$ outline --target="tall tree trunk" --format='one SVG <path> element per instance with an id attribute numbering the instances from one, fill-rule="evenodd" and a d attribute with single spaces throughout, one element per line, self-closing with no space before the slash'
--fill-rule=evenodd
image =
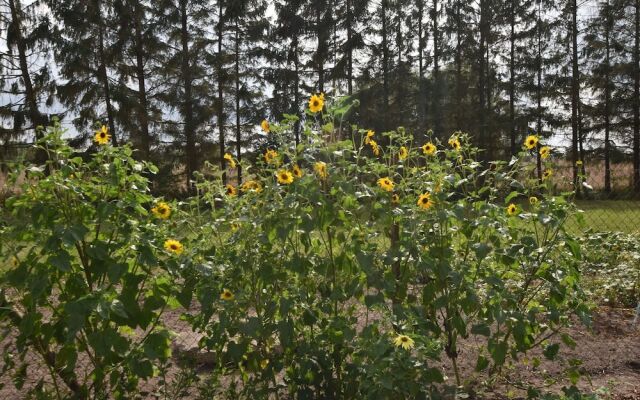
<path id="1" fill-rule="evenodd" d="M 240 114 L 240 72 L 239 68 L 240 56 L 240 39 L 238 17 L 236 17 L 235 20 L 235 89 L 235 104 L 236 126 L 236 157 L 238 162 L 237 165 L 237 183 L 239 186 L 242 182 L 242 172 L 240 163 L 241 159 L 241 137 Z"/>
<path id="2" fill-rule="evenodd" d="M 542 62 L 542 25 L 541 8 L 542 4 L 540 0 L 538 0 L 538 9 L 536 25 L 537 44 L 536 67 L 537 71 L 536 94 L 537 105 L 536 112 L 536 116 L 537 120 L 536 125 L 536 135 L 542 135 L 542 71 L 543 67 Z M 537 173 L 539 182 L 542 182 L 542 162 L 540 153 L 538 149 L 536 150 Z"/>
<path id="3" fill-rule="evenodd" d="M 136 73 L 138 84 L 138 123 L 140 127 L 139 148 L 145 160 L 149 160 L 150 154 L 150 144 L 151 140 L 149 132 L 149 126 L 148 109 L 146 87 L 145 81 L 143 35 L 142 30 L 142 21 L 144 17 L 144 11 L 141 6 L 139 1 L 132 2 L 134 6 L 135 30 Z"/>
<path id="4" fill-rule="evenodd" d="M 384 120 L 387 121 L 388 114 L 389 110 L 389 84 L 388 80 L 389 56 L 388 40 L 387 21 L 387 0 L 382 0 L 381 5 L 382 27 L 382 35 L 383 57 L 382 61 L 383 63 L 383 111 L 381 115 L 385 117 Z M 385 124 L 385 130 L 388 126 Z"/>
<path id="5" fill-rule="evenodd" d="M 423 0 L 418 0 L 418 44 L 418 64 L 419 80 L 417 97 L 418 117 L 418 128 L 420 133 L 423 133 L 426 129 L 426 110 L 425 108 L 426 98 L 424 77 L 424 73 L 423 34 L 424 4 Z"/>
<path id="6" fill-rule="evenodd" d="M 18 58 L 21 75 L 25 89 L 25 98 L 29 117 L 35 128 L 36 139 L 42 138 L 42 132 L 37 128 L 40 126 L 45 127 L 48 123 L 48 119 L 39 111 L 38 102 L 31 78 L 28 65 L 26 44 L 22 34 L 22 19 L 21 21 L 22 12 L 18 0 L 9 0 L 11 14 L 14 39 L 18 52 Z M 47 157 L 46 151 L 39 149 L 36 153 L 36 162 L 41 165 L 46 161 Z"/>
<path id="7" fill-rule="evenodd" d="M 578 183 L 578 173 L 577 162 L 579 158 L 578 150 L 579 130 L 579 114 L 578 110 L 580 98 L 579 91 L 579 83 L 578 46 L 577 35 L 578 37 L 577 17 L 578 9 L 577 0 L 571 0 L 571 12 L 572 14 L 570 26 L 570 30 L 572 38 L 572 69 L 571 92 L 572 120 L 571 118 L 572 128 L 572 151 L 573 173 L 573 182 L 577 193 L 579 194 L 580 190 Z"/>
<path id="8" fill-rule="evenodd" d="M 433 22 L 433 63 L 434 61 L 433 72 L 434 87 L 433 94 L 433 106 L 434 130 L 436 137 L 444 138 L 444 133 L 442 130 L 440 103 L 441 99 L 440 76 L 440 52 L 441 52 L 439 39 L 440 39 L 438 15 L 438 0 L 433 0 L 432 20 Z"/>
<path id="9" fill-rule="evenodd" d="M 511 156 L 517 155 L 516 138 L 515 113 L 515 47 L 516 41 L 515 37 L 516 13 L 515 14 L 517 0 L 511 0 L 511 8 L 509 17 L 510 19 L 510 52 L 509 67 L 510 71 L 509 88 L 509 110 L 510 132 L 510 150 Z"/>
<path id="10" fill-rule="evenodd" d="M 611 15 L 609 0 L 607 0 L 605 4 L 606 9 L 605 34 L 605 88 L 604 92 L 605 96 L 605 108 L 604 112 L 605 134 L 604 151 L 605 173 L 605 185 L 604 190 L 607 194 L 611 192 L 611 177 L 610 154 L 610 98 L 611 94 L 610 87 L 610 37 Z"/>
<path id="11" fill-rule="evenodd" d="M 348 94 L 350 97 L 353 93 L 353 49 L 352 45 L 353 33 L 353 27 L 351 3 L 352 0 L 346 0 L 346 12 L 347 34 L 347 72 Z"/>
<path id="12" fill-rule="evenodd" d="M 100 21 L 98 24 L 98 55 L 99 59 L 98 78 L 102 83 L 107 114 L 108 125 L 113 145 L 117 147 L 118 143 L 115 127 L 113 112 L 111 101 L 111 93 L 109 79 L 106 65 L 107 65 L 105 48 L 104 45 L 104 24 L 102 23 L 101 6 L 100 0 L 95 2 L 96 10 L 96 15 Z"/>
<path id="13" fill-rule="evenodd" d="M 456 39 L 455 62 L 455 66 L 456 70 L 455 74 L 456 88 L 456 93 L 455 130 L 459 130 L 462 129 L 462 20 L 460 0 L 456 1 Z"/>
<path id="14" fill-rule="evenodd" d="M 226 164 L 224 157 L 226 151 L 224 125 L 225 125 L 224 102 L 224 84 L 223 57 L 222 48 L 224 23 L 223 10 L 223 2 L 219 0 L 218 4 L 219 18 L 217 30 L 217 38 L 218 42 L 217 51 L 218 60 L 217 65 L 218 82 L 217 119 L 219 134 L 219 145 L 220 167 L 223 172 L 222 179 L 225 185 L 227 181 Z"/>
<path id="15" fill-rule="evenodd" d="M 189 42 L 190 34 L 188 28 L 187 0 L 180 0 L 181 34 L 182 57 L 181 72 L 183 77 L 184 91 L 183 108 L 182 112 L 184 120 L 184 134 L 186 142 L 185 162 L 187 178 L 188 191 L 192 191 L 191 181 L 193 174 L 197 169 L 197 159 L 193 110 L 192 89 L 192 75 L 190 63 L 190 55 Z"/>
<path id="16" fill-rule="evenodd" d="M 294 70 L 295 74 L 294 79 L 294 102 L 293 106 L 295 111 L 294 114 L 298 117 L 300 113 L 299 110 L 300 98 L 299 87 L 300 75 L 299 71 L 298 44 L 298 40 L 297 36 L 293 38 L 292 46 L 293 50 Z M 300 143 L 300 118 L 294 124 L 294 130 L 296 149 Z"/>
<path id="17" fill-rule="evenodd" d="M 478 107 L 479 119 L 478 144 L 482 146 L 486 145 L 486 87 L 485 64 L 485 56 L 486 50 L 485 45 L 487 38 L 487 31 L 486 0 L 480 0 L 480 22 L 479 26 L 480 34 L 478 54 L 478 63 L 479 67 L 478 76 Z M 482 158 L 486 159 L 486 153 Z"/>
<path id="18" fill-rule="evenodd" d="M 640 0 L 635 0 L 635 21 L 634 44 L 633 59 L 634 87 L 633 110 L 633 179 L 634 189 L 636 193 L 640 193 Z"/>
<path id="19" fill-rule="evenodd" d="M 317 7 L 316 12 L 316 30 L 317 40 L 316 59 L 316 63 L 318 75 L 318 91 L 322 93 L 324 92 L 325 74 L 324 67 L 324 63 L 326 40 L 325 34 L 327 27 L 323 26 L 323 18 L 321 6 L 321 2 L 319 1 L 315 3 Z"/>

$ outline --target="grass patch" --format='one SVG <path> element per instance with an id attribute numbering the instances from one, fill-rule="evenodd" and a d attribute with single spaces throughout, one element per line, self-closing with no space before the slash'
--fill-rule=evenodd
<path id="1" fill-rule="evenodd" d="M 580 225 L 575 217 L 570 218 L 567 222 L 567 228 L 576 233 L 580 233 L 590 229 L 596 232 L 612 231 L 628 233 L 640 232 L 640 201 L 598 200 L 580 200 L 575 202 L 579 209 L 583 210 L 584 226 Z"/>

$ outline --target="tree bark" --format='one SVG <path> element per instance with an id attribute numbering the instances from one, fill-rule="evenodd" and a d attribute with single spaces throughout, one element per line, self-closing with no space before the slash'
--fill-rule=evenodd
<path id="1" fill-rule="evenodd" d="M 134 6 L 135 28 L 135 41 L 136 63 L 136 73 L 138 84 L 138 121 L 140 128 L 139 149 L 142 153 L 144 159 L 149 161 L 150 155 L 150 146 L 151 140 L 149 132 L 149 124 L 148 111 L 147 96 L 145 78 L 144 61 L 145 57 L 143 44 L 144 42 L 142 31 L 142 21 L 144 17 L 144 10 L 142 9 L 139 1 L 132 2 Z"/>
<path id="2" fill-rule="evenodd" d="M 111 139 L 114 146 L 118 145 L 112 106 L 111 101 L 111 92 L 107 68 L 106 55 L 104 43 L 104 28 L 105 30 L 104 23 L 100 22 L 97 24 L 98 28 L 98 55 L 99 59 L 98 78 L 101 82 L 103 87 L 103 92 L 107 114 L 108 125 L 111 136 Z M 95 5 L 96 7 L 96 15 L 99 20 L 102 21 L 101 10 L 101 5 L 100 1 L 96 1 Z"/>
<path id="3" fill-rule="evenodd" d="M 383 64 L 383 111 L 380 115 L 388 116 L 389 102 L 389 84 L 388 80 L 389 56 L 387 24 L 387 0 L 382 0 L 381 3 L 382 30 Z M 387 127 L 385 123 L 385 130 Z M 385 117 L 385 122 L 387 119 Z"/>
<path id="4" fill-rule="evenodd" d="M 18 58 L 21 76 L 24 86 L 26 103 L 29 117 L 35 129 L 36 139 L 42 138 L 42 132 L 37 128 L 40 126 L 45 127 L 48 123 L 48 119 L 39 110 L 37 97 L 33 85 L 28 65 L 26 44 L 22 34 L 22 22 L 21 18 L 22 12 L 20 4 L 17 0 L 9 0 L 13 28 L 14 39 L 18 52 Z M 36 152 L 36 163 L 42 164 L 47 160 L 47 152 L 39 148 Z"/>
<path id="5" fill-rule="evenodd" d="M 433 106 L 434 130 L 436 137 L 444 137 L 442 130 L 442 118 L 440 108 L 440 98 L 441 94 L 440 81 L 440 44 L 439 39 L 440 39 L 438 19 L 438 0 L 433 0 L 432 20 L 433 22 L 433 63 L 434 61 L 433 72 L 434 87 L 433 94 Z"/>
<path id="6" fill-rule="evenodd" d="M 579 96 L 579 84 L 578 48 L 577 38 L 578 34 L 577 19 L 578 6 L 576 0 L 571 0 L 571 17 L 570 30 L 572 38 L 572 77 L 571 84 L 572 130 L 572 151 L 573 173 L 573 182 L 577 195 L 581 191 L 578 182 L 578 173 L 577 162 L 579 158 L 578 150 L 579 130 L 579 117 L 578 108 L 580 99 Z"/>
<path id="7" fill-rule="evenodd" d="M 633 177 L 634 189 L 636 193 L 640 193 L 640 0 L 635 0 L 635 27 L 633 59 L 634 87 L 633 112 Z"/>
<path id="8" fill-rule="evenodd" d="M 188 28 L 187 0 L 180 0 L 181 27 L 182 63 L 181 67 L 184 87 L 183 112 L 184 122 L 184 134 L 186 142 L 185 162 L 187 178 L 188 191 L 191 191 L 191 181 L 193 174 L 197 169 L 197 159 L 194 121 L 192 95 L 192 76 L 190 62 L 190 55 L 189 42 L 190 36 Z"/>
<path id="9" fill-rule="evenodd" d="M 510 132 L 510 150 L 511 156 L 517 155 L 516 138 L 515 115 L 515 41 L 516 43 L 515 36 L 516 15 L 515 13 L 517 0 L 511 0 L 510 23 L 510 52 L 509 67 L 510 71 L 509 90 L 509 110 Z"/>
<path id="10" fill-rule="evenodd" d="M 610 153 L 610 98 L 611 94 L 610 87 L 611 84 L 610 79 L 610 30 L 612 21 L 611 20 L 611 11 L 609 5 L 609 0 L 607 0 L 605 4 L 607 9 L 606 13 L 607 17 L 605 23 L 605 88 L 604 92 L 605 96 L 604 114 L 605 132 L 604 152 L 605 172 L 605 185 L 604 190 L 607 194 L 611 192 L 611 176 Z"/>
<path id="11" fill-rule="evenodd" d="M 217 34 L 218 44 L 217 49 L 218 61 L 217 65 L 218 81 L 218 101 L 217 120 L 219 132 L 219 145 L 220 167 L 223 172 L 222 177 L 223 182 L 225 185 L 227 181 L 226 164 L 224 157 L 226 151 L 224 126 L 225 122 L 224 107 L 224 97 L 223 57 L 222 48 L 224 23 L 223 16 L 223 4 L 221 0 L 218 3 L 219 18 L 217 30 Z"/>
<path id="12" fill-rule="evenodd" d="M 239 30 L 238 17 L 236 17 L 235 20 L 235 89 L 235 104 L 236 126 L 236 157 L 238 162 L 237 165 L 237 181 L 238 187 L 242 182 L 242 172 L 240 163 L 241 159 L 241 137 L 240 114 L 240 72 L 239 68 L 240 56 L 240 34 Z"/>

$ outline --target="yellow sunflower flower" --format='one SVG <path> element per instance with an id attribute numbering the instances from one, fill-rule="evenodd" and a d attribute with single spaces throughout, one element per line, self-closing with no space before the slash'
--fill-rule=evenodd
<path id="1" fill-rule="evenodd" d="M 165 250 L 166 250 L 177 255 L 183 254 L 182 253 L 184 249 L 183 246 L 179 241 L 173 239 L 169 239 L 164 242 L 164 246 Z"/>
<path id="2" fill-rule="evenodd" d="M 227 153 L 224 154 L 224 159 L 225 159 L 229 167 L 230 168 L 232 169 L 236 167 L 236 163 L 231 154 Z"/>
<path id="3" fill-rule="evenodd" d="M 222 300 L 229 301 L 234 299 L 234 294 L 229 290 L 225 288 L 220 295 L 220 299 Z"/>
<path id="4" fill-rule="evenodd" d="M 400 160 L 404 160 L 408 158 L 409 153 L 407 148 L 405 146 L 401 146 L 398 153 L 398 156 Z"/>
<path id="5" fill-rule="evenodd" d="M 261 369 L 266 369 L 269 364 L 269 359 L 264 359 L 260 361 L 260 365 Z"/>
<path id="6" fill-rule="evenodd" d="M 541 157 L 541 159 L 545 160 L 548 159 L 551 153 L 551 148 L 548 146 L 545 146 L 541 147 L 539 152 Z"/>
<path id="7" fill-rule="evenodd" d="M 417 203 L 418 206 L 423 209 L 426 210 L 432 207 L 433 206 L 433 202 L 431 199 L 431 194 L 428 192 L 426 192 L 421 195 L 420 195 L 418 200 Z"/>
<path id="8" fill-rule="evenodd" d="M 583 165 L 583 161 L 582 160 L 578 160 L 577 162 L 576 160 L 576 166 L 581 167 Z"/>
<path id="9" fill-rule="evenodd" d="M 292 169 L 293 176 L 299 179 L 303 177 L 304 174 L 302 169 L 300 168 L 298 164 L 295 164 Z"/>
<path id="10" fill-rule="evenodd" d="M 277 165 L 279 164 L 279 158 L 278 152 L 272 149 L 268 149 L 264 155 L 265 162 L 268 164 Z"/>
<path id="11" fill-rule="evenodd" d="M 429 142 L 422 146 L 422 150 L 425 155 L 429 155 L 430 156 L 435 154 L 437 150 L 436 146 L 433 143 Z"/>
<path id="12" fill-rule="evenodd" d="M 293 175 L 290 171 L 286 170 L 283 169 L 276 172 L 277 181 L 281 184 L 288 185 L 292 183 L 294 179 Z"/>
<path id="13" fill-rule="evenodd" d="M 156 206 L 151 209 L 152 213 L 157 217 L 162 219 L 166 219 L 170 217 L 171 211 L 170 207 L 167 203 L 163 202 L 159 202 Z"/>
<path id="14" fill-rule="evenodd" d="M 394 183 L 391 179 L 387 177 L 383 177 L 383 178 L 378 179 L 377 183 L 379 187 L 388 192 L 389 192 L 393 191 L 394 187 Z"/>
<path id="15" fill-rule="evenodd" d="M 530 197 L 529 198 L 529 202 L 531 206 L 535 206 L 539 203 L 539 199 L 537 197 L 533 196 L 532 196 Z"/>
<path id="16" fill-rule="evenodd" d="M 391 203 L 396 205 L 400 203 L 400 199 L 399 195 L 394 193 L 391 197 Z"/>
<path id="17" fill-rule="evenodd" d="M 248 191 L 254 191 L 258 193 L 262 191 L 262 187 L 260 183 L 254 180 L 248 180 L 243 183 L 241 187 L 241 190 L 245 192 Z"/>
<path id="18" fill-rule="evenodd" d="M 366 133 L 366 135 L 364 141 L 365 144 L 369 144 L 370 140 L 372 139 L 375 134 L 375 132 L 371 130 L 368 130 Z"/>
<path id="19" fill-rule="evenodd" d="M 96 132 L 94 136 L 94 141 L 100 145 L 104 145 L 108 144 L 111 138 L 111 135 L 109 134 L 107 126 L 103 125 L 102 125 L 101 129 L 97 131 Z"/>
<path id="20" fill-rule="evenodd" d="M 227 184 L 225 187 L 226 191 L 225 192 L 227 196 L 236 196 L 237 194 L 237 188 L 230 184 Z"/>
<path id="21" fill-rule="evenodd" d="M 449 139 L 448 143 L 451 148 L 457 151 L 460 150 L 461 146 L 461 144 L 458 138 L 457 137 L 453 137 Z"/>
<path id="22" fill-rule="evenodd" d="M 312 113 L 316 113 L 321 112 L 324 106 L 324 95 L 323 93 L 319 95 L 312 95 L 309 101 L 309 108 Z"/>
<path id="23" fill-rule="evenodd" d="M 375 140 L 371 139 L 369 141 L 369 145 L 371 146 L 372 152 L 375 154 L 373 155 L 379 156 L 380 152 L 380 150 L 379 146 Z"/>
<path id="24" fill-rule="evenodd" d="M 261 122 L 261 129 L 264 131 L 262 132 L 269 133 L 270 131 L 270 124 L 266 119 Z"/>
<path id="25" fill-rule="evenodd" d="M 506 211 L 509 216 L 512 216 L 516 214 L 517 212 L 517 206 L 514 204 L 512 203 L 507 206 Z"/>
<path id="26" fill-rule="evenodd" d="M 529 135 L 525 140 L 524 146 L 525 144 L 526 148 L 530 150 L 535 148 L 538 144 L 539 140 L 538 136 L 534 135 Z"/>
<path id="27" fill-rule="evenodd" d="M 322 179 L 326 179 L 328 175 L 326 163 L 321 161 L 319 161 L 314 164 L 314 170 L 317 175 Z"/>
<path id="28" fill-rule="evenodd" d="M 394 338 L 393 343 L 396 347 L 400 347 L 404 349 L 404 350 L 408 350 L 412 349 L 415 345 L 415 343 L 413 339 L 406 335 L 398 335 Z"/>
<path id="29" fill-rule="evenodd" d="M 553 170 L 551 169 L 546 169 L 543 173 L 543 180 L 546 180 L 550 178 L 553 174 Z"/>

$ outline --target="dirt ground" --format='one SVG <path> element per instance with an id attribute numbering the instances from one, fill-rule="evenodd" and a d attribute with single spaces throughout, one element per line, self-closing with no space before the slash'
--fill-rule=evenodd
<path id="1" fill-rule="evenodd" d="M 474 371 L 478 347 L 481 343 L 481 338 L 471 337 L 460 342 L 460 355 L 459 364 L 464 383 L 473 389 L 466 397 L 472 399 L 513 399 L 526 398 L 526 387 L 532 386 L 547 392 L 560 392 L 560 388 L 571 385 L 564 371 L 565 367 L 571 359 L 582 359 L 580 370 L 583 375 L 577 386 L 585 393 L 598 393 L 599 398 L 621 400 L 640 400 L 640 322 L 634 328 L 631 323 L 635 311 L 630 309 L 615 309 L 602 307 L 593 313 L 593 325 L 589 328 L 578 322 L 566 330 L 578 344 L 573 350 L 563 346 L 559 354 L 559 361 L 547 361 L 539 352 L 534 352 L 513 363 L 504 370 L 503 378 L 489 387 L 486 382 L 486 375 Z M 179 311 L 169 313 L 167 322 L 178 335 L 175 340 L 178 344 L 174 354 L 196 348 L 199 337 L 188 329 L 184 323 L 178 319 Z M 25 393 L 38 382 L 38 368 L 30 369 L 27 380 L 21 390 L 16 389 L 8 376 L 0 376 L 0 398 L 24 398 Z M 453 384 L 454 376 L 449 363 L 444 359 L 441 366 L 448 378 L 447 383 Z M 531 361 L 536 356 L 542 360 L 541 364 L 536 368 Z M 151 381 L 143 386 L 150 393 L 154 392 Z M 0 356 L 0 370 L 4 364 Z M 155 398 L 150 394 L 147 398 Z"/>

